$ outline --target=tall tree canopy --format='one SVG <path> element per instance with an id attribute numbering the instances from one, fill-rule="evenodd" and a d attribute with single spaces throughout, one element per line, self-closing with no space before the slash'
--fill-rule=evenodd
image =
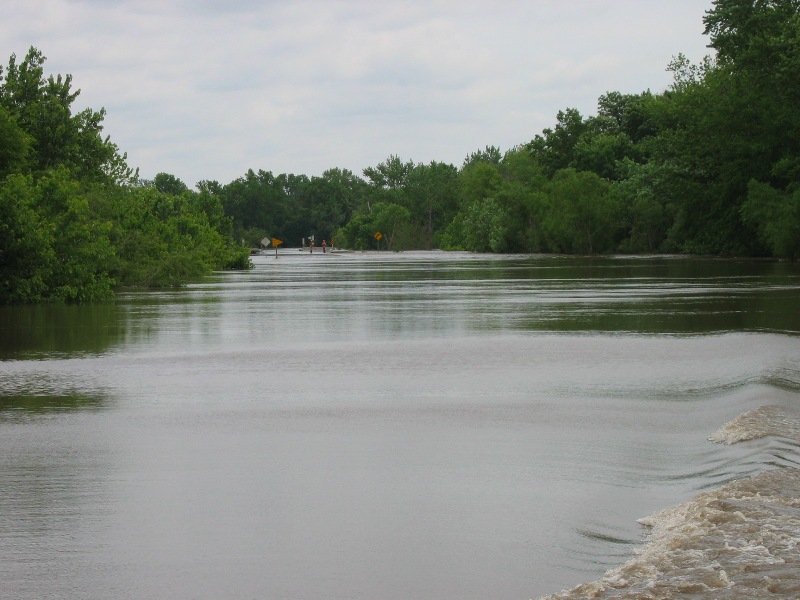
<path id="1" fill-rule="evenodd" d="M 44 75 L 44 55 L 32 47 L 21 62 L 13 55 L 0 73 L 0 303 L 48 300 L 79 301 L 107 298 L 119 285 L 171 285 L 223 266 L 247 266 L 246 248 L 233 240 L 253 246 L 271 235 L 296 246 L 310 237 L 336 240 L 336 246 L 360 249 L 444 248 L 484 252 L 675 252 L 800 258 L 800 43 L 800 0 L 714 0 L 702 19 L 713 55 L 694 65 L 679 52 L 666 68 L 674 74 L 671 86 L 661 93 L 608 91 L 598 98 L 596 115 L 583 116 L 575 107 L 558 111 L 554 125 L 506 152 L 490 145 L 467 155 L 460 167 L 436 161 L 418 164 L 393 154 L 358 174 L 334 167 L 317 176 L 251 170 L 228 184 L 201 180 L 195 192 L 175 176 L 163 172 L 143 182 L 103 131 L 104 109 L 74 110 L 77 95 L 70 75 Z"/>
<path id="2" fill-rule="evenodd" d="M 73 105 L 81 90 L 73 90 L 71 75 L 44 76 L 45 56 L 38 50 L 32 47 L 20 64 L 12 53 L 5 71 L 1 70 L 0 104 L 29 137 L 30 147 L 24 168 L 36 174 L 59 166 L 67 167 L 78 179 L 96 181 L 128 182 L 135 178 L 136 173 L 125 164 L 126 154 L 120 155 L 117 147 L 108 136 L 102 137 L 102 122 L 105 116 L 104 108 L 97 111 L 88 108 L 74 113 Z"/>
<path id="3" fill-rule="evenodd" d="M 0 67 L 0 304 L 52 301 L 65 302 L 84 302 L 110 299 L 117 287 L 124 285 L 174 285 L 225 266 L 247 267 L 247 250 L 231 241 L 231 220 L 225 216 L 219 199 L 207 191 L 193 193 L 176 177 L 162 173 L 152 182 L 142 182 L 108 136 L 102 137 L 104 110 L 72 110 L 80 91 L 72 89 L 72 76 L 44 76 L 44 55 L 33 47 L 20 63 L 13 54 L 6 68 Z"/>

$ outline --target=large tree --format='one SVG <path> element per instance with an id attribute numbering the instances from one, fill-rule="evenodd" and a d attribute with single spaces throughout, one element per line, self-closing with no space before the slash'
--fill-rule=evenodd
<path id="1" fill-rule="evenodd" d="M 87 108 L 78 112 L 73 112 L 73 105 L 81 90 L 72 90 L 72 75 L 44 76 L 45 56 L 32 46 L 23 60 L 17 64 L 16 55 L 12 54 L 4 73 L 0 68 L 0 104 L 30 138 L 31 150 L 27 155 L 27 171 L 36 173 L 57 167 L 67 167 L 78 179 L 107 182 L 129 182 L 136 178 L 136 172 L 126 166 L 126 157 L 108 137 L 102 137 L 105 109 L 95 110 Z"/>
<path id="2" fill-rule="evenodd" d="M 76 113 L 71 109 L 79 91 L 73 91 L 71 76 L 43 76 L 44 55 L 33 47 L 19 64 L 13 54 L 6 69 L 0 69 L 0 304 L 43 302 L 87 302 L 110 299 L 117 285 L 175 285 L 218 268 L 248 266 L 247 251 L 231 241 L 229 219 L 225 217 L 219 197 L 209 187 L 196 194 L 171 175 L 160 173 L 153 182 L 140 182 L 109 139 L 101 137 L 104 110 L 85 109 Z"/>
<path id="3" fill-rule="evenodd" d="M 741 204 L 741 213 L 745 222 L 756 229 L 760 241 L 773 255 L 794 258 L 800 254 L 798 235 L 800 231 L 800 114 L 797 109 L 800 103 L 800 0 L 745 1 L 741 0 L 717 0 L 703 19 L 713 47 L 717 50 L 719 63 L 728 73 L 729 85 L 741 108 L 737 116 L 746 136 L 738 145 L 751 150 L 743 151 L 740 160 L 732 163 L 733 169 L 739 172 L 739 194 L 746 198 Z"/>

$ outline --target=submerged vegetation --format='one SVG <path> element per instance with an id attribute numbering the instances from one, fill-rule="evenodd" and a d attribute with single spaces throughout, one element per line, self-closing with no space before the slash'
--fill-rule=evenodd
<path id="1" fill-rule="evenodd" d="M 76 95 L 69 76 L 43 77 L 44 56 L 33 47 L 19 65 L 13 55 L 0 77 L 0 303 L 55 301 L 80 302 L 108 298 L 118 286 L 171 286 L 219 268 L 248 266 L 247 248 L 272 235 L 294 246 L 312 234 L 318 240 L 335 238 L 336 246 L 358 249 L 458 249 L 478 252 L 631 253 L 682 253 L 799 258 L 800 248 L 800 3 L 796 0 L 714 0 L 703 21 L 715 56 L 695 65 L 679 54 L 668 67 L 674 83 L 663 94 L 607 92 L 598 99 L 597 115 L 585 117 L 572 107 L 558 112 L 555 125 L 505 153 L 493 146 L 471 153 L 459 167 L 439 162 L 416 164 L 394 155 L 359 175 L 335 167 L 316 177 L 251 170 L 233 182 L 200 181 L 194 192 L 172 174 L 160 173 L 151 181 L 142 181 L 113 143 L 101 136 L 104 111 L 70 111 Z"/>

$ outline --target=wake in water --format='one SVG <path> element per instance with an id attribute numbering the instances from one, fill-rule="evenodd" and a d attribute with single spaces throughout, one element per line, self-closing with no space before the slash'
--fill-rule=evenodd
<path id="1" fill-rule="evenodd" d="M 729 444 L 771 436 L 781 437 L 800 442 L 800 418 L 779 406 L 768 405 L 756 408 L 739 416 L 725 425 L 710 437 L 710 441 L 718 443 Z"/>
<path id="2" fill-rule="evenodd" d="M 621 566 L 607 572 L 601 580 L 545 597 L 540 600 L 599 599 L 642 599 L 663 600 L 675 598 L 752 599 L 800 599 L 800 469 L 786 466 L 731 483 L 714 490 L 700 494 L 690 501 L 640 520 L 642 524 L 651 528 L 647 544 L 637 550 L 633 558 Z M 783 439 L 793 445 L 800 445 L 800 415 L 778 406 L 763 406 L 743 414 L 725 425 L 709 439 L 714 442 L 728 444 L 771 436 Z"/>

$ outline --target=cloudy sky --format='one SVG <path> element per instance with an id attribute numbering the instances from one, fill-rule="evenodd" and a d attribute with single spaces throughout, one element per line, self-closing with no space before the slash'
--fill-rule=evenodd
<path id="1" fill-rule="evenodd" d="M 0 8 L 0 62 L 5 65 L 13 52 L 21 60 L 32 45 L 44 53 L 46 74 L 72 74 L 74 87 L 82 90 L 75 107 L 106 108 L 105 131 L 147 179 L 162 171 L 176 175 L 191 187 L 200 180 L 232 181 L 251 169 L 314 176 L 333 166 L 359 173 L 394 154 L 417 163 L 435 160 L 460 165 L 467 154 L 491 144 L 506 150 L 554 125 L 557 111 L 572 106 L 585 115 L 595 114 L 597 98 L 608 91 L 630 93 L 665 90 L 672 78 L 664 69 L 678 52 L 697 62 L 709 52 L 701 21 L 712 0 L 274 0 L 7 0 Z"/>

